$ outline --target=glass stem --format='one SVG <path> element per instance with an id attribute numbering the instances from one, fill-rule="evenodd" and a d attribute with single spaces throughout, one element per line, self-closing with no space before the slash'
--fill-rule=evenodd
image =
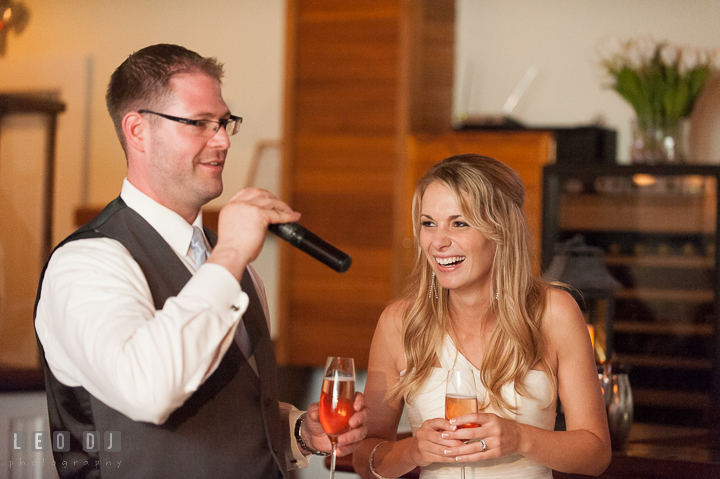
<path id="1" fill-rule="evenodd" d="M 334 474 L 336 463 L 336 451 L 337 445 L 333 440 L 332 445 L 331 463 L 330 468 L 330 479 L 334 479 Z"/>

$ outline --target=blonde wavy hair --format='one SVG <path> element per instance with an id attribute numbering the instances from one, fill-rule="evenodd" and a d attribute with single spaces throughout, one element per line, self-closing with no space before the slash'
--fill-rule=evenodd
<path id="1" fill-rule="evenodd" d="M 551 380 L 552 390 L 556 391 L 557 379 L 546 355 L 546 345 L 540 328 L 548 289 L 543 282 L 532 275 L 531 240 L 523 210 L 524 188 L 521 178 L 510 167 L 495 159 L 473 154 L 450 156 L 437 163 L 417 182 L 414 193 L 412 211 L 415 257 L 414 267 L 407 293 L 407 305 L 403 320 L 403 347 L 407 363 L 406 372 L 387 394 L 389 398 L 398 399 L 404 397 L 410 402 L 413 395 L 428 378 L 436 362 L 436 352 L 440 350 L 446 333 L 451 327 L 449 311 L 449 291 L 437 284 L 438 298 L 428 295 L 433 272 L 420 246 L 421 211 L 423 194 L 431 183 L 440 182 L 452 191 L 466 222 L 496 244 L 496 251 L 491 270 L 491 281 L 498 298 L 490 307 L 497 320 L 482 361 L 481 380 L 488 393 L 482 407 L 492 406 L 498 412 L 515 410 L 502 396 L 501 388 L 512 381 L 516 392 L 527 397 L 528 393 L 524 386 L 525 375 L 537 364 Z"/>

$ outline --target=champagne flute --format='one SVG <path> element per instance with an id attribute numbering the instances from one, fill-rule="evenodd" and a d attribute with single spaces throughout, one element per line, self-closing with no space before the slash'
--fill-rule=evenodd
<path id="1" fill-rule="evenodd" d="M 447 420 L 466 414 L 476 413 L 478 409 L 478 403 L 474 375 L 472 371 L 468 369 L 457 369 L 453 368 L 448 374 L 446 390 L 445 411 L 445 415 Z M 469 423 L 456 426 L 460 428 L 479 427 L 478 423 Z M 461 464 L 461 479 L 465 479 L 465 473 L 464 464 Z"/>
<path id="2" fill-rule="evenodd" d="M 354 412 L 355 379 L 354 358 L 328 357 L 325 368 L 319 411 L 319 418 L 325 432 L 331 441 L 332 449 L 330 472 L 330 479 L 333 479 L 336 461 L 337 437 L 349 430 L 349 421 Z"/>

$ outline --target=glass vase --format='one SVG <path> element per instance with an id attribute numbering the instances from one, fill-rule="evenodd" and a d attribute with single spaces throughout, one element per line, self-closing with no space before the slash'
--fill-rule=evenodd
<path id="1" fill-rule="evenodd" d="M 652 126 L 644 127 L 639 120 L 635 119 L 632 126 L 632 141 L 630 158 L 632 163 L 654 164 L 659 163 L 686 163 L 685 133 L 686 120 L 682 120 L 672 127 Z"/>
<path id="2" fill-rule="evenodd" d="M 627 372 L 618 364 L 608 361 L 601 366 L 598 371 L 606 409 L 612 448 L 616 450 L 624 449 L 628 439 L 633 421 L 634 406 L 632 392 Z"/>

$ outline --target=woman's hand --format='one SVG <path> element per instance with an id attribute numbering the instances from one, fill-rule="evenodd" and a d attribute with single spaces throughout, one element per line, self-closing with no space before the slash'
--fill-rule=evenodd
<path id="1" fill-rule="evenodd" d="M 461 446 L 462 442 L 456 439 L 452 439 L 449 435 L 458 429 L 445 419 L 438 418 L 425 421 L 412 438 L 414 442 L 411 455 L 413 460 L 418 466 L 423 467 L 436 462 L 450 462 L 446 450 Z"/>
<path id="2" fill-rule="evenodd" d="M 472 422 L 480 424 L 480 427 L 458 429 L 449 435 L 451 439 L 456 439 L 463 442 L 457 447 L 453 447 L 448 455 L 454 457 L 457 462 L 473 462 L 517 453 L 522 451 L 522 425 L 516 421 L 508 420 L 491 413 L 477 413 L 457 417 L 448 422 L 453 425 L 466 424 Z"/>

